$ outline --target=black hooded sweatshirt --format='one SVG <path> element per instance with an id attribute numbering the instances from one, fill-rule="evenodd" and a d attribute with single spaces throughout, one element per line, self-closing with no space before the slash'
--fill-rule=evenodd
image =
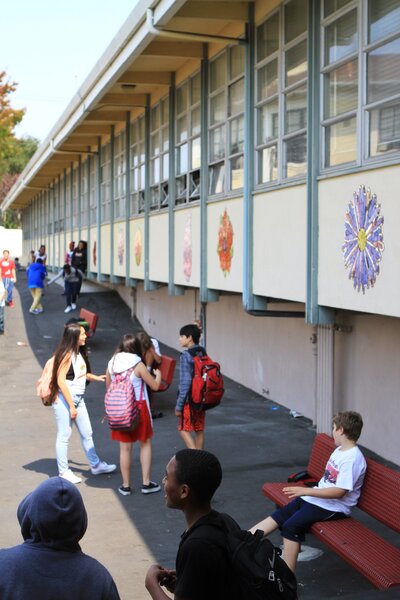
<path id="1" fill-rule="evenodd" d="M 24 542 L 20 545 L 7 549 L 0 550 L 0 600 L 119 600 L 119 595 L 115 584 L 108 570 L 96 560 L 82 552 L 79 543 L 87 528 L 87 515 L 81 495 L 76 486 L 59 477 L 53 477 L 42 483 L 20 503 L 17 514 Z"/>

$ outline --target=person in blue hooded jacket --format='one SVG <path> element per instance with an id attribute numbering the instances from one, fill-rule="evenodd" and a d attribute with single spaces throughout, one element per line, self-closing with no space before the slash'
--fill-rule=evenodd
<path id="1" fill-rule="evenodd" d="M 35 262 L 31 264 L 27 270 L 28 286 L 29 290 L 31 293 L 33 300 L 32 304 L 29 310 L 30 314 L 38 314 L 44 311 L 41 302 L 41 298 L 43 290 L 46 271 L 45 267 L 43 263 L 43 259 L 37 258 Z"/>
<path id="2" fill-rule="evenodd" d="M 112 577 L 105 567 L 95 559 L 83 553 L 79 544 L 87 529 L 87 515 L 82 497 L 75 485 L 60 477 L 52 477 L 45 481 L 23 499 L 18 508 L 17 514 L 24 542 L 18 546 L 0 550 L 0 600 L 120 600 L 119 593 Z"/>

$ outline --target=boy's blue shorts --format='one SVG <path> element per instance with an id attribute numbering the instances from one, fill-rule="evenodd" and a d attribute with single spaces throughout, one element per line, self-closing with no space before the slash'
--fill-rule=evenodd
<path id="1" fill-rule="evenodd" d="M 339 512 L 334 512 L 327 510 L 303 500 L 299 496 L 286 505 L 276 510 L 271 516 L 278 525 L 283 537 L 289 540 L 301 543 L 305 540 L 305 534 L 315 522 L 345 518 L 346 514 Z"/>

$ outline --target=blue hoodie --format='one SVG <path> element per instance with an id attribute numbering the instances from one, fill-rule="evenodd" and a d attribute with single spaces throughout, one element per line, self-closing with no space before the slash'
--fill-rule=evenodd
<path id="1" fill-rule="evenodd" d="M 79 543 L 87 528 L 87 515 L 81 495 L 76 486 L 59 477 L 53 477 L 42 483 L 20 503 L 17 514 L 24 542 L 20 545 L 7 549 L 0 550 L 0 600 L 119 600 L 119 595 L 113 579 L 107 569 L 96 560 L 81 551 Z"/>
<path id="2" fill-rule="evenodd" d="M 31 264 L 27 270 L 28 288 L 43 288 L 43 281 L 45 277 L 46 273 L 46 269 L 44 265 L 40 263 L 36 262 Z"/>

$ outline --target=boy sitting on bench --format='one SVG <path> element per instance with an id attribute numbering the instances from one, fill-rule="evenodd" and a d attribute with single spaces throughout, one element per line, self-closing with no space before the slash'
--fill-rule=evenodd
<path id="1" fill-rule="evenodd" d="M 278 528 L 282 531 L 284 549 L 283 558 L 294 573 L 301 543 L 305 538 L 305 532 L 316 522 L 343 518 L 349 516 L 352 507 L 357 504 L 364 479 L 366 468 L 366 460 L 357 445 L 357 441 L 361 433 L 363 422 L 360 414 L 352 411 L 338 412 L 333 419 L 333 437 L 337 447 L 331 455 L 327 463 L 324 474 L 316 487 L 292 486 L 284 487 L 283 491 L 292 502 L 278 509 L 270 516 L 251 528 L 251 532 L 261 529 L 266 536 Z"/>

